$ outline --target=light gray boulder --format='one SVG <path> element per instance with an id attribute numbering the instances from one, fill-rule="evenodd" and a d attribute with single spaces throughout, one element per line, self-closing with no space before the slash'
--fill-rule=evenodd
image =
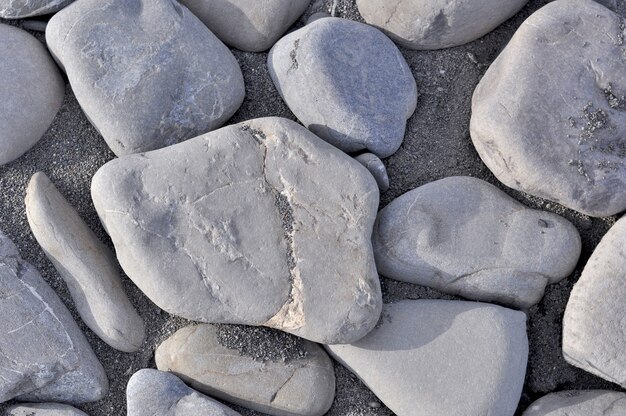
<path id="1" fill-rule="evenodd" d="M 290 109 L 303 124 L 320 137 L 347 153 L 367 149 L 380 157 L 391 156 L 400 146 L 404 137 L 406 121 L 416 109 L 417 91 L 415 80 L 404 58 L 393 42 L 378 30 L 358 22 L 337 18 L 324 18 L 315 21 L 281 39 L 271 50 L 268 57 L 269 72 L 276 87 Z"/>
<path id="2" fill-rule="evenodd" d="M 626 394 L 620 392 L 596 390 L 590 390 L 586 391 L 565 391 L 549 394 L 536 401 L 524 412 L 522 416 L 613 416 L 621 416 L 626 415 Z"/>
<path id="3" fill-rule="evenodd" d="M 2 134 L 0 138 L 0 166 L 18 158 L 38 142 L 49 127 L 62 104 L 65 90 L 65 84 L 59 71 L 43 44 L 27 32 L 12 26 L 0 24 L 0 98 L 0 130 Z"/>
<path id="4" fill-rule="evenodd" d="M 95 175 L 92 182 L 92 195 L 96 209 L 114 243 L 119 261 L 126 273 L 149 298 L 165 311 L 196 321 L 270 326 L 315 341 L 329 343 L 349 342 L 366 335 L 377 322 L 382 304 L 380 288 L 371 246 L 371 232 L 378 204 L 378 189 L 373 178 L 362 165 L 292 121 L 278 118 L 263 118 L 227 127 L 166 149 L 117 159 L 106 164 Z"/>
<path id="5" fill-rule="evenodd" d="M 100 0 L 82 0 L 56 14 L 50 21 L 46 30 L 46 39 L 52 53 L 65 69 L 76 98 L 87 116 L 117 156 L 156 149 L 183 141 L 221 126 L 241 105 L 245 94 L 243 76 L 235 58 L 226 46 L 197 18 L 185 7 L 173 0 L 112 0 L 104 3 Z"/>
<path id="6" fill-rule="evenodd" d="M 60 10 L 74 1 L 75 0 L 0 0 L 0 18 L 9 19 L 18 19 L 54 13 Z"/>
<path id="7" fill-rule="evenodd" d="M 389 189 L 389 179 L 387 173 L 386 168 L 384 164 L 376 155 L 369 153 L 364 153 L 355 157 L 357 161 L 367 168 L 375 179 L 381 191 L 385 191 Z"/>
<path id="8" fill-rule="evenodd" d="M 611 228 L 598 245 L 584 268 L 580 278 L 572 290 L 563 319 L 563 353 L 567 362 L 589 372 L 626 388 L 626 357 L 623 352 L 626 348 L 626 318 L 626 307 L 624 303 L 626 296 L 626 257 L 624 253 L 626 242 L 626 218 L 622 218 Z"/>
<path id="9" fill-rule="evenodd" d="M 155 358 L 157 366 L 160 370 L 173 372 L 196 389 L 217 398 L 264 413 L 277 416 L 320 416 L 326 413 L 332 405 L 335 393 L 335 376 L 332 362 L 324 350 L 317 345 L 308 341 L 302 341 L 303 356 L 288 361 L 276 360 L 262 361 L 243 354 L 221 339 L 215 326 L 205 324 L 181 329 L 160 345 L 156 351 Z"/>
<path id="10" fill-rule="evenodd" d="M 108 382 L 105 372 L 83 334 L 62 302 L 33 266 L 22 260 L 15 246 L 10 239 L 0 232 L 0 317 L 0 380 L 0 403 L 14 398 L 24 401 L 59 401 L 73 403 L 91 402 L 102 399 L 108 391 Z"/>
<path id="11" fill-rule="evenodd" d="M 401 416 L 452 416 L 485 415 L 514 416 L 522 390 L 528 354 L 528 342 L 526 334 L 526 317 L 524 313 L 493 305 L 472 302 L 433 300 L 413 300 L 384 305 L 382 322 L 370 334 L 353 344 L 327 346 L 332 356 L 358 376 L 390 410 Z"/>
<path id="12" fill-rule="evenodd" d="M 127 386 L 127 398 L 128 416 L 240 416 L 239 413 L 216 401 L 190 388 L 182 381 L 173 374 L 152 369 L 142 369 L 135 373 L 130 379 Z"/>
<path id="13" fill-rule="evenodd" d="M 5 416 L 88 416 L 87 414 L 71 406 L 62 404 L 52 403 L 30 403 L 26 404 L 22 404 L 9 407 L 6 411 Z"/>
<path id="14" fill-rule="evenodd" d="M 112 252 L 96 236 L 83 221 L 77 211 L 69 204 L 43 172 L 37 172 L 31 179 L 27 188 L 25 201 L 27 218 L 32 232 L 42 248 L 68 286 L 77 309 L 82 319 L 92 331 L 113 348 L 126 352 L 134 352 L 139 350 L 145 337 L 145 327 L 144 322 L 130 302 L 122 286 L 119 268 Z"/>
<path id="15" fill-rule="evenodd" d="M 411 49 L 441 49 L 461 45 L 479 38 L 490 32 L 502 23 L 514 15 L 526 4 L 528 0 L 371 0 L 357 0 L 356 2 L 360 13 L 366 22 L 379 28 L 403 47 Z"/>
<path id="16" fill-rule="evenodd" d="M 311 0 L 181 0 L 182 4 L 186 6 L 219 38 L 227 45 L 244 51 L 255 52 L 261 52 L 271 48 L 287 29 L 302 15 L 309 5 Z"/>
<path id="17" fill-rule="evenodd" d="M 447 293 L 457 294 L 475 300 L 494 301 L 521 308 L 527 308 L 539 302 L 544 293 L 545 286 L 559 281 L 573 272 L 581 251 L 581 239 L 575 227 L 559 215 L 527 208 L 487 182 L 469 177 L 450 177 L 427 184 L 402 195 L 379 212 L 373 234 L 373 247 L 379 273 L 390 278 L 431 287 Z"/>
<path id="18" fill-rule="evenodd" d="M 592 0 L 557 0 L 546 5 L 525 21 L 479 83 L 472 100 L 471 136 L 480 157 L 499 180 L 509 187 L 562 204 L 567 207 L 594 217 L 613 215 L 626 209 L 626 44 L 626 20 Z"/>

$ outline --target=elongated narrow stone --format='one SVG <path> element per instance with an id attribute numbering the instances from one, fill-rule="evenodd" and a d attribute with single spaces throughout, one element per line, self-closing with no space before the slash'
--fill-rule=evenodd
<path id="1" fill-rule="evenodd" d="M 598 390 L 573 390 L 548 394 L 536 401 L 524 412 L 522 416 L 620 416 L 626 414 L 626 394 L 621 392 Z"/>
<path id="2" fill-rule="evenodd" d="M 28 404 L 23 404 L 11 406 L 5 413 L 6 416 L 88 416 L 87 414 L 71 406 L 62 404 L 52 403 L 32 403 Z"/>

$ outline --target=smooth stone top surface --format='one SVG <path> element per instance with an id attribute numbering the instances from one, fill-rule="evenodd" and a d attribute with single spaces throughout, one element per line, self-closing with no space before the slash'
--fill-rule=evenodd
<path id="1" fill-rule="evenodd" d="M 364 338 L 352 344 L 327 346 L 330 354 L 353 372 L 368 386 L 389 409 L 400 416 L 452 416 L 485 415 L 513 416 L 522 391 L 528 355 L 528 342 L 526 334 L 526 317 L 524 313 L 493 305 L 459 301 L 427 300 L 411 300 L 385 305 L 380 325 Z"/>
<path id="2" fill-rule="evenodd" d="M 212 399 L 191 389 L 182 381 L 173 374 L 152 369 L 142 369 L 135 373 L 128 382 L 127 391 L 128 416 L 240 416 L 239 413 Z"/>
<path id="3" fill-rule="evenodd" d="M 27 404 L 21 404 L 12 406 L 6 410 L 5 416 L 88 416 L 87 414 L 71 406 L 62 404 L 52 403 L 31 403 Z"/>
<path id="4" fill-rule="evenodd" d="M 0 299 L 0 335 L 0 379 L 0 403 L 13 398 L 23 401 L 59 401 L 73 403 L 91 402 L 102 399 L 108 391 L 108 382 L 105 372 L 83 334 L 62 302 L 33 266 L 22 260 L 15 246 L 10 239 L 0 232 L 0 291 L 3 295 Z"/>
<path id="5" fill-rule="evenodd" d="M 404 47 L 411 49 L 439 49 L 461 45 L 474 40 L 488 33 L 515 14 L 526 4 L 528 0 L 373 0 L 357 0 L 356 2 L 360 13 L 366 22 L 380 28 L 389 36 Z"/>
<path id="6" fill-rule="evenodd" d="M 187 8 L 172 0 L 111 0 L 104 3 L 100 0 L 83 0 L 73 4 L 55 15 L 47 25 L 46 40 L 52 53 L 65 69 L 75 95 L 86 115 L 102 135 L 117 156 L 156 149 L 183 141 L 221 126 L 240 107 L 245 94 L 243 76 L 236 60 L 228 48 L 196 17 Z"/>
<path id="7" fill-rule="evenodd" d="M 17 19 L 54 13 L 73 2 L 75 0 L 0 0 L 0 18 L 11 19 Z"/>
<path id="8" fill-rule="evenodd" d="M 390 278 L 432 287 L 448 293 L 457 294 L 476 300 L 494 301 L 522 308 L 530 307 L 542 298 L 546 284 L 554 283 L 571 274 L 576 266 L 581 250 L 581 239 L 575 227 L 562 217 L 551 213 L 529 209 L 489 183 L 470 177 L 450 177 L 421 186 L 397 198 L 379 212 L 373 234 L 373 247 L 379 273 Z"/>
<path id="9" fill-rule="evenodd" d="M 0 23 L 0 85 L 0 132 L 0 166 L 18 158 L 38 142 L 51 124 L 63 101 L 65 90 L 65 84 L 59 71 L 44 45 L 38 40 L 27 32 L 18 28 Z"/>
<path id="10" fill-rule="evenodd" d="M 32 232 L 42 248 L 68 286 L 72 297 L 82 319 L 92 331 L 112 347 L 125 352 L 134 352 L 139 350 L 145 337 L 145 327 L 144 322 L 130 302 L 123 289 L 118 265 L 112 252 L 96 236 L 84 222 L 76 210 L 69 204 L 44 173 L 38 172 L 32 176 L 27 189 L 25 202 L 27 218 Z"/>
<path id="11" fill-rule="evenodd" d="M 286 103 L 299 120 L 318 136 L 346 152 L 353 152 L 366 149 L 380 157 L 391 156 L 400 146 L 404 137 L 406 121 L 415 111 L 417 99 L 417 89 L 415 80 L 404 58 L 393 42 L 377 29 L 361 23 L 339 18 L 323 18 L 285 36 L 273 47 L 268 56 L 268 68 L 273 81 Z"/>
<path id="12" fill-rule="evenodd" d="M 220 341 L 217 328 L 206 324 L 181 329 L 159 346 L 155 354 L 156 365 L 160 370 L 173 372 L 196 389 L 217 398 L 268 414 L 278 416 L 320 416 L 326 413 L 332 405 L 335 392 L 335 376 L 332 362 L 324 350 L 314 343 L 303 341 L 304 356 L 287 361 L 263 361 L 244 355 Z"/>
<path id="13" fill-rule="evenodd" d="M 522 416 L 621 416 L 626 415 L 626 394 L 621 392 L 596 390 L 589 390 L 587 391 L 565 391 L 549 394 L 536 401 L 524 412 Z"/>
<path id="14" fill-rule="evenodd" d="M 626 388 L 626 336 L 626 305 L 624 301 L 626 297 L 626 218 L 622 217 L 606 234 L 596 248 L 571 292 L 563 320 L 563 353 L 566 361 L 589 372 Z"/>
<path id="15" fill-rule="evenodd" d="M 380 288 L 371 248 L 371 232 L 378 204 L 378 189 L 374 180 L 363 166 L 294 122 L 278 118 L 262 118 L 227 127 L 166 149 L 117 159 L 105 164 L 95 175 L 92 182 L 92 195 L 96 209 L 114 243 L 119 261 L 126 273 L 150 299 L 166 311 L 195 321 L 270 326 L 314 341 L 330 343 L 348 342 L 364 336 L 377 322 L 382 304 Z"/>
<path id="16" fill-rule="evenodd" d="M 596 217 L 613 215 L 626 209 L 626 50 L 626 20 L 593 0 L 557 0 L 546 5 L 525 21 L 479 83 L 472 100 L 471 137 L 481 158 L 498 179 L 508 186 L 526 193 L 553 201 L 585 214 Z"/>
<path id="17" fill-rule="evenodd" d="M 255 52 L 261 52 L 271 48 L 282 35 L 304 12 L 311 0 L 180 0 L 187 7 L 204 22 L 211 31 L 227 45 L 244 51 Z"/>

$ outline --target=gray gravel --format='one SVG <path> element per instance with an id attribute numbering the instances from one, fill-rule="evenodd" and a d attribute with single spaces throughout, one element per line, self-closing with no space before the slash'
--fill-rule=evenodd
<path id="1" fill-rule="evenodd" d="M 475 176 L 494 184 L 529 207 L 554 212 L 571 221 L 581 234 L 583 244 L 582 255 L 575 272 L 559 283 L 548 287 L 544 299 L 530 310 L 528 324 L 530 348 L 528 371 L 518 415 L 533 401 L 554 390 L 577 389 L 598 389 L 621 390 L 617 386 L 567 364 L 561 354 L 561 321 L 569 293 L 593 249 L 616 218 L 590 218 L 546 201 L 504 188 L 482 163 L 473 147 L 469 136 L 470 102 L 473 91 L 483 73 L 525 18 L 549 0 L 532 0 L 516 16 L 485 37 L 461 47 L 436 51 L 402 51 L 416 79 L 420 94 L 416 111 L 409 121 L 404 143 L 396 154 L 385 160 L 392 187 L 381 195 L 381 207 L 413 188 L 444 177 L 455 175 Z M 18 160 L 0 168 L 0 228 L 15 242 L 24 258 L 36 267 L 69 307 L 74 317 L 78 316 L 64 283 L 37 244 L 28 227 L 23 200 L 29 177 L 38 170 L 44 171 L 79 212 L 100 238 L 106 238 L 91 202 L 89 189 L 91 177 L 100 166 L 113 157 L 104 141 L 91 126 L 81 111 L 69 88 L 65 101 L 51 128 L 37 145 Z M 133 354 L 119 353 L 102 342 L 79 321 L 80 325 L 104 366 L 111 381 L 111 391 L 103 401 L 80 407 L 92 416 L 116 416 L 125 414 L 125 387 L 130 376 L 142 367 L 154 367 L 153 353 L 160 342 L 188 322 L 161 312 L 124 277 L 125 288 L 132 302 L 148 324 L 144 351 Z M 245 102 L 228 124 L 264 116 L 281 116 L 294 119 L 274 88 L 266 68 L 266 55 L 233 51 L 243 70 L 247 91 Z M 392 414 L 349 371 L 336 364 L 337 395 L 328 416 L 387 416 Z M 382 278 L 384 298 L 386 302 L 408 299 L 431 298 L 454 299 L 434 290 Z M 361 20 L 352 0 L 338 0 L 334 13 L 338 16 Z M 321 0 L 313 3 L 303 19 L 318 11 L 331 10 L 332 0 Z M 619 2 L 618 12 L 626 17 L 626 2 Z M 260 415 L 237 407 L 243 416 Z M 9 405 L 2 404 L 0 413 Z"/>

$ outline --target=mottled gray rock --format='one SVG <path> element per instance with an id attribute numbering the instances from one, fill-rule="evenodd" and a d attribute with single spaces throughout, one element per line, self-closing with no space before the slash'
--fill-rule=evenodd
<path id="1" fill-rule="evenodd" d="M 362 165 L 292 121 L 278 118 L 263 118 L 227 127 L 166 149 L 117 159 L 108 163 L 97 172 L 92 181 L 92 195 L 96 209 L 114 243 L 119 261 L 126 273 L 149 298 L 164 310 L 196 321 L 270 326 L 315 341 L 329 343 L 349 342 L 365 335 L 377 322 L 382 304 L 380 288 L 371 247 L 371 232 L 378 204 L 378 189 L 374 180 Z"/>
<path id="2" fill-rule="evenodd" d="M 17 19 L 48 14 L 56 12 L 73 2 L 75 0 L 0 0 L 0 18 L 11 19 Z"/>
<path id="3" fill-rule="evenodd" d="M 108 382 L 103 369 L 84 336 L 59 298 L 45 282 L 34 267 L 22 260 L 15 246 L 10 239 L 0 232 L 0 317 L 0 365 L 0 403 L 15 398 L 25 401 L 60 401 L 74 403 L 97 401 L 104 397 L 108 389 Z"/>
<path id="4" fill-rule="evenodd" d="M 592 0 L 557 0 L 543 7 L 524 22 L 503 51 L 490 67 L 475 91 L 472 104 L 471 135 L 476 149 L 485 163 L 500 181 L 512 188 L 553 201 L 591 216 L 601 217 L 616 214 L 626 208 L 626 52 L 626 20 Z"/>
<path id="5" fill-rule="evenodd" d="M 410 49 L 441 49 L 460 45 L 474 40 L 488 33 L 515 14 L 529 1 L 527 0 L 372 0 L 356 0 L 359 11 L 367 23 L 377 26 L 398 43 L 403 46 Z"/>
<path id="6" fill-rule="evenodd" d="M 387 173 L 386 168 L 384 164 L 376 155 L 369 153 L 365 153 L 355 157 L 357 161 L 367 168 L 375 179 L 381 191 L 385 191 L 389 189 L 389 179 Z"/>
<path id="7" fill-rule="evenodd" d="M 311 1 L 309 0 L 181 0 L 182 4 L 186 6 L 218 37 L 227 45 L 244 51 L 259 52 L 269 49 L 282 35 L 304 12 Z"/>
<path id="8" fill-rule="evenodd" d="M 424 185 L 399 197 L 379 212 L 373 234 L 373 247 L 379 273 L 390 278 L 432 287 L 444 292 L 461 295 L 474 300 L 495 301 L 521 308 L 530 307 L 541 300 L 546 285 L 554 283 L 571 274 L 577 263 L 581 250 L 581 239 L 575 227 L 559 215 L 527 208 L 487 182 L 469 177 L 451 177 Z"/>
<path id="9" fill-rule="evenodd" d="M 523 416 L 620 416 L 626 415 L 626 394 L 621 392 L 597 390 L 581 391 L 574 391 L 565 391 L 549 394 L 534 402 L 523 414 Z"/>
<path id="10" fill-rule="evenodd" d="M 140 349 L 145 336 L 145 327 L 144 322 L 130 302 L 123 289 L 118 266 L 113 254 L 95 235 L 84 222 L 76 210 L 71 206 L 43 173 L 39 172 L 32 176 L 27 189 L 25 202 L 27 217 L 32 233 L 61 276 L 67 284 L 79 314 L 88 327 L 110 346 L 125 352 L 134 352 Z"/>
<path id="11" fill-rule="evenodd" d="M 152 369 L 142 369 L 134 374 L 129 380 L 127 388 L 127 396 L 128 416 L 241 416 L 237 412 L 218 402 L 190 388 L 182 381 L 173 374 Z"/>
<path id="12" fill-rule="evenodd" d="M 415 110 L 417 97 L 416 83 L 404 58 L 393 42 L 376 29 L 360 23 L 338 18 L 326 18 L 317 20 L 306 26 L 283 37 L 271 50 L 268 57 L 269 72 L 276 87 L 290 109 L 303 124 L 320 137 L 344 151 L 351 152 L 367 149 L 380 157 L 390 156 L 399 148 L 404 137 L 406 121 Z"/>
<path id="13" fill-rule="evenodd" d="M 172 0 L 111 0 L 104 3 L 100 0 L 82 0 L 59 12 L 49 21 L 45 37 L 52 53 L 65 69 L 76 97 L 85 113 L 117 156 L 152 150 L 180 142 L 221 126 L 241 105 L 245 94 L 242 73 L 232 53 L 187 8 Z"/>
<path id="14" fill-rule="evenodd" d="M 172 371 L 193 387 L 200 391 L 220 399 L 275 416 L 312 416 L 325 414 L 333 402 L 335 391 L 335 379 L 333 365 L 327 354 L 316 344 L 304 340 L 305 356 L 288 361 L 261 361 L 245 355 L 221 342 L 215 326 L 205 324 L 181 329 L 158 347 L 155 354 L 158 369 L 165 371 Z"/>
<path id="15" fill-rule="evenodd" d="M 71 406 L 62 404 L 52 403 L 31 403 L 27 404 L 23 404 L 12 406 L 6 410 L 5 416 L 88 416 L 87 414 Z"/>
<path id="16" fill-rule="evenodd" d="M 623 352 L 626 348 L 626 318 L 626 306 L 624 302 L 626 298 L 626 217 L 619 220 L 601 240 L 584 268 L 580 278 L 572 290 L 565 312 L 563 322 L 563 355 L 569 363 L 626 388 L 626 356 Z"/>
<path id="17" fill-rule="evenodd" d="M 390 410 L 400 416 L 456 416 L 479 415 L 513 416 L 522 391 L 528 354 L 528 343 L 524 313 L 493 305 L 470 302 L 434 300 L 417 300 L 385 305 L 380 325 L 364 338 L 354 344 L 327 346 L 330 353 L 364 382 Z"/>
<path id="18" fill-rule="evenodd" d="M 37 143 L 51 124 L 63 101 L 65 85 L 60 73 L 43 44 L 27 32 L 12 26 L 0 24 L 0 85 L 0 130 L 2 134 L 0 141 L 0 165 L 10 162 L 19 157 Z"/>

